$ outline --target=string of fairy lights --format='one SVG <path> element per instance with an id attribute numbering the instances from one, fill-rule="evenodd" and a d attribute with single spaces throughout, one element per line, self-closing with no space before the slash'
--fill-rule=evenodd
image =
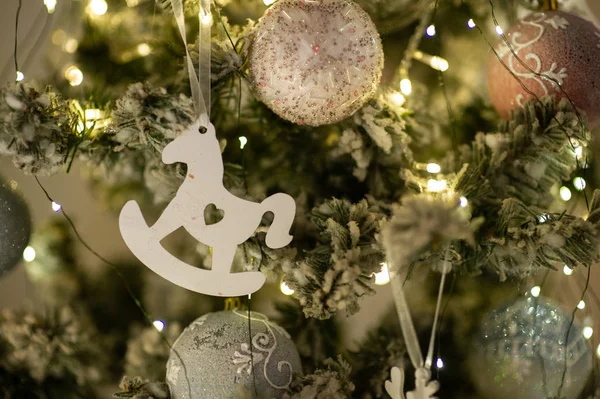
<path id="1" fill-rule="evenodd" d="M 96 108 L 84 109 L 78 102 L 74 101 L 74 105 L 83 117 L 77 129 L 80 133 L 89 128 L 99 129 L 110 123 L 104 111 Z M 447 180 L 437 177 L 441 172 L 441 167 L 436 163 L 418 164 L 417 167 L 426 171 L 431 174 L 433 178 L 427 180 L 426 191 L 439 193 L 447 190 Z M 446 72 L 450 66 L 448 61 L 440 56 L 427 54 L 418 50 L 413 53 L 412 58 L 429 66 L 438 72 Z M 73 54 L 77 51 L 79 44 L 77 39 L 69 36 L 62 29 L 58 29 L 53 34 L 51 39 L 53 44 L 61 47 L 62 51 L 69 54 Z M 412 82 L 408 76 L 401 76 L 398 91 L 394 91 L 389 94 L 390 100 L 398 106 L 404 105 L 407 99 L 413 92 Z M 91 18 L 99 18 L 105 16 L 109 9 L 107 0 L 87 0 L 85 11 Z M 145 57 L 151 54 L 153 49 L 148 43 L 139 43 L 134 49 L 125 52 L 119 57 L 122 62 L 130 61 L 137 57 Z M 84 73 L 77 65 L 70 65 L 64 69 L 64 77 L 71 86 L 80 86 L 84 81 Z M 374 284 L 381 286 L 390 283 L 390 276 L 387 263 L 382 263 L 380 272 L 374 274 Z M 585 317 L 582 332 L 584 338 L 590 340 L 594 333 L 591 317 Z M 562 201 L 566 202 L 571 200 L 573 196 L 571 189 L 566 184 L 558 188 L 558 195 Z M 586 180 L 580 176 L 575 176 L 571 183 L 575 191 L 584 191 L 587 185 Z M 31 246 L 27 246 L 23 253 L 23 259 L 27 262 L 33 262 L 36 258 L 36 250 Z M 42 0 L 49 14 L 56 12 L 58 0 Z M 282 280 L 279 287 L 283 294 L 289 296 L 295 292 Z M 430 38 L 436 37 L 436 26 L 432 24 L 425 29 L 425 35 Z M 541 293 L 541 286 L 537 285 L 528 290 L 528 295 L 538 298 Z M 582 159 L 584 150 L 576 141 L 574 144 L 575 154 L 578 159 Z M 165 322 L 161 320 L 154 320 L 153 325 L 159 331 L 163 331 L 165 327 Z M 202 23 L 209 23 L 213 20 L 211 14 L 199 15 Z M 239 136 L 239 142 L 241 151 L 247 145 L 248 139 L 244 136 Z M 565 265 L 563 269 L 564 276 L 570 276 L 574 275 L 574 270 Z M 62 208 L 60 204 L 52 201 L 51 206 L 52 211 L 58 213 Z M 125 0 L 128 7 L 135 7 L 139 4 L 140 0 Z M 471 30 L 475 28 L 476 24 L 473 19 L 468 19 L 465 26 Z M 25 77 L 22 71 L 16 71 L 16 82 L 24 81 Z M 495 31 L 500 37 L 504 34 L 503 28 L 496 24 Z M 586 303 L 582 299 L 577 305 L 577 309 L 582 310 L 586 309 Z M 460 197 L 460 206 L 465 207 L 469 204 L 466 197 Z M 436 368 L 441 369 L 444 365 L 443 360 L 439 357 L 436 362 Z M 266 7 L 272 5 L 277 0 L 263 0 Z M 600 344 L 596 350 L 596 354 L 600 359 Z M 582 167 L 587 168 L 587 164 Z"/>

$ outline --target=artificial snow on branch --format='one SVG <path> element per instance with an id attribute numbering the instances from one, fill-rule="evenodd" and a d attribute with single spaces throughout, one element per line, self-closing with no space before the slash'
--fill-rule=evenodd
<path id="1" fill-rule="evenodd" d="M 6 87 L 0 91 L 0 155 L 7 155 L 11 157 L 15 166 L 27 174 L 50 175 L 59 171 L 66 160 L 70 147 L 70 143 L 74 141 L 79 118 L 67 101 L 62 100 L 56 93 L 48 90 L 42 93 L 31 85 L 19 84 L 11 87 Z"/>
<path id="2" fill-rule="evenodd" d="M 420 260 L 430 258 L 438 258 L 434 254 L 445 252 L 448 245 L 458 241 L 463 241 L 470 245 L 475 245 L 475 234 L 482 221 L 481 219 L 472 219 L 470 211 L 462 205 L 459 196 L 453 194 L 443 195 L 425 192 L 418 194 L 405 196 L 401 201 L 401 205 L 395 207 L 393 216 L 384 231 L 384 241 L 387 251 L 389 264 L 399 269 L 411 265 Z M 434 261 L 432 267 L 438 267 L 440 262 Z"/>
<path id="3" fill-rule="evenodd" d="M 312 211 L 312 220 L 320 232 L 320 244 L 293 267 L 284 268 L 284 279 L 295 292 L 294 296 L 298 299 L 306 316 L 327 319 L 339 310 L 345 310 L 349 315 L 359 310 L 358 300 L 361 296 L 375 293 L 371 285 L 374 273 L 380 271 L 383 254 L 377 240 L 381 223 L 386 215 L 375 207 L 370 206 L 366 199 L 354 205 L 345 200 L 331 199 Z"/>
<path id="4" fill-rule="evenodd" d="M 590 134 L 568 101 L 564 99 L 558 102 L 551 97 L 544 97 L 541 102 L 528 101 L 523 108 L 514 112 L 511 120 L 502 124 L 499 133 L 487 134 L 479 133 L 471 146 L 461 146 L 456 165 L 469 164 L 468 168 L 456 186 L 456 190 L 467 197 L 474 207 L 499 206 L 503 199 L 516 198 L 528 206 L 546 207 L 555 199 L 551 193 L 552 187 L 569 178 L 576 168 L 584 165 L 585 160 L 581 159 L 581 153 L 577 149 L 586 147 L 590 139 Z M 487 214 L 495 212 L 481 212 Z"/>
<path id="5" fill-rule="evenodd" d="M 38 315 L 21 311 L 4 310 L 0 316 L 0 392 L 5 397 L 29 397 L 28 393 L 36 392 L 56 397 L 77 398 L 89 396 L 93 386 L 98 383 L 106 371 L 107 362 L 106 353 L 94 338 L 95 332 L 91 326 L 84 324 L 70 308 L 64 306 L 61 310 L 49 311 L 44 315 Z"/>
<path id="6" fill-rule="evenodd" d="M 353 174 L 358 180 L 363 181 L 368 178 L 375 180 L 378 172 L 376 168 L 384 168 L 393 169 L 398 178 L 398 169 L 408 166 L 412 160 L 412 152 L 409 146 L 411 139 L 406 132 L 406 125 L 405 116 L 408 111 L 394 103 L 391 99 L 392 93 L 380 93 L 377 97 L 371 100 L 360 109 L 350 118 L 341 124 L 344 128 L 334 150 L 333 155 L 350 154 L 355 164 Z M 380 182 L 388 185 L 392 182 Z"/>
<path id="7" fill-rule="evenodd" d="M 296 376 L 290 386 L 290 393 L 283 396 L 284 399 L 346 399 L 352 396 L 354 389 L 354 385 L 349 379 L 351 368 L 349 364 L 340 356 L 335 360 L 330 358 L 323 362 L 323 367 L 318 369 L 312 374 L 301 376 Z"/>
<path id="8" fill-rule="evenodd" d="M 566 214 L 546 213 L 542 211 L 526 207 L 523 203 L 515 199 L 505 200 L 501 209 L 496 229 L 489 241 L 481 244 L 485 248 L 491 243 L 487 267 L 497 272 L 503 280 L 507 276 L 525 277 L 544 267 L 557 270 L 565 265 L 572 269 L 578 266 L 583 267 L 589 267 L 600 260 L 598 253 L 598 247 L 600 243 L 598 237 L 598 224 Z M 598 198 L 600 192 L 596 191 L 593 198 Z M 598 201 L 593 201 L 592 206 L 598 206 Z M 598 211 L 598 208 L 592 208 L 591 212 Z"/>

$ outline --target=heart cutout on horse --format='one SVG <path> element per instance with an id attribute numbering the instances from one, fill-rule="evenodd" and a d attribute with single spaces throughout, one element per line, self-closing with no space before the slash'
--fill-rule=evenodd
<path id="1" fill-rule="evenodd" d="M 217 208 L 216 204 L 211 203 L 206 206 L 204 212 L 204 217 L 206 225 L 212 225 L 220 222 L 224 217 L 224 210 Z"/>

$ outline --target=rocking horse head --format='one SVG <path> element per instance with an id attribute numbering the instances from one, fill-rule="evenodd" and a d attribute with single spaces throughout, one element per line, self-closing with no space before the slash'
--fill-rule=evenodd
<path id="1" fill-rule="evenodd" d="M 177 162 L 187 163 L 189 170 L 211 170 L 213 174 L 222 173 L 223 167 L 219 142 L 216 137 L 215 129 L 208 119 L 207 115 L 202 115 L 198 120 L 172 141 L 162 150 L 162 160 L 164 164 L 171 164 Z"/>

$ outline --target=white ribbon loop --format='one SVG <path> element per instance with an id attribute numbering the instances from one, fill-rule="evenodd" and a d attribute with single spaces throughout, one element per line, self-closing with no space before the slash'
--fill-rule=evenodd
<path id="1" fill-rule="evenodd" d="M 199 117 L 203 114 L 210 115 L 210 73 L 211 33 L 212 17 L 210 11 L 210 0 L 201 0 L 200 9 L 199 50 L 199 76 L 197 76 L 195 70 L 192 59 L 190 55 L 186 36 L 185 17 L 182 0 L 171 0 L 174 15 L 183 41 L 185 46 L 187 67 L 196 116 Z"/>

